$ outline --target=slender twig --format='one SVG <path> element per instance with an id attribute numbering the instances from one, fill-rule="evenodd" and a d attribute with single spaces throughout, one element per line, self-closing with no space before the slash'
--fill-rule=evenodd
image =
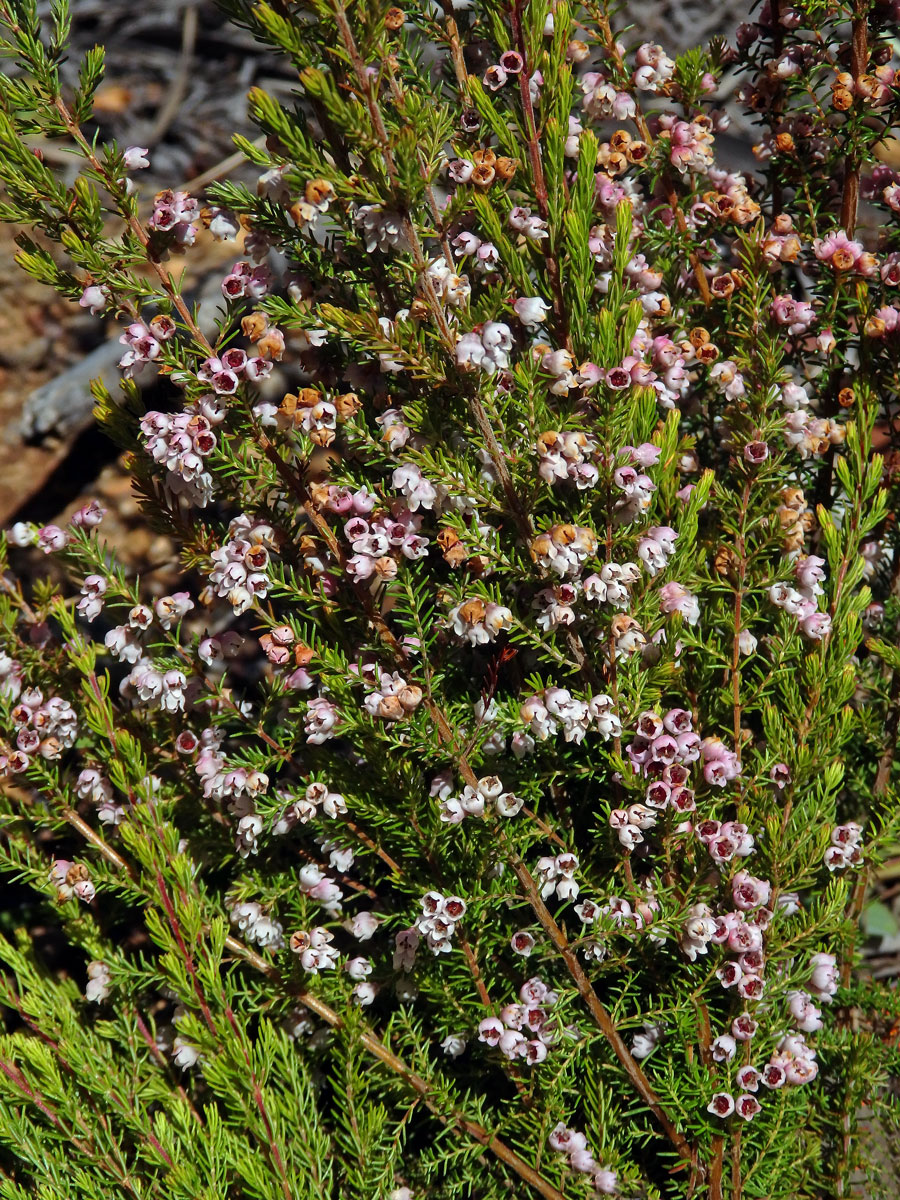
<path id="1" fill-rule="evenodd" d="M 542 162 L 540 141 L 531 93 L 532 68 L 529 62 L 522 21 L 523 0 L 513 0 L 509 13 L 515 43 L 524 65 L 518 77 L 520 96 L 525 123 L 529 159 L 537 204 L 542 219 L 546 221 L 549 216 L 549 196 Z M 567 349 L 572 350 L 568 319 L 564 298 L 559 263 L 554 249 L 550 246 L 545 254 L 554 310 L 558 331 Z"/>
<path id="2" fill-rule="evenodd" d="M 660 1100 L 640 1066 L 629 1050 L 607 1009 L 601 1003 L 567 939 L 542 899 L 536 884 L 521 859 L 509 845 L 508 840 L 503 836 L 507 860 L 520 883 L 540 923 L 560 955 L 581 997 L 639 1095 L 655 1117 L 681 1158 L 688 1162 L 692 1161 L 692 1150 L 687 1140 L 667 1115 Z"/>
<path id="3" fill-rule="evenodd" d="M 851 238 L 855 229 L 858 209 L 860 178 L 860 157 L 858 147 L 853 145 L 846 154 L 845 158 L 841 205 L 841 225 Z M 869 0 L 854 0 L 854 13 L 852 23 L 850 73 L 855 84 L 866 72 L 868 63 L 868 34 L 867 21 L 870 5 Z"/>

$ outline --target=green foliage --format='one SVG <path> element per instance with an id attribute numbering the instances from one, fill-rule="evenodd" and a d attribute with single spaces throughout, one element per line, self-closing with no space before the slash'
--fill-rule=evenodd
<path id="1" fill-rule="evenodd" d="M 289 104 L 255 87 L 247 105 L 264 142 L 235 141 L 260 174 L 257 190 L 224 179 L 202 198 L 156 199 L 150 222 L 127 184 L 127 155 L 88 132 L 104 53 L 89 52 L 72 93 L 59 84 L 70 20 L 64 0 L 41 23 L 34 0 L 0 0 L 0 50 L 13 65 L 0 82 L 0 218 L 17 225 L 18 266 L 67 298 L 104 304 L 131 328 L 117 394 L 94 382 L 97 421 L 128 455 L 147 526 L 173 539 L 184 579 L 171 597 L 116 562 L 90 512 L 64 530 L 16 527 L 0 561 L 0 873 L 13 898 L 0 914 L 0 1198 L 499 1199 L 514 1192 L 558 1200 L 606 1193 L 646 1200 L 842 1197 L 864 1151 L 856 1114 L 883 1104 L 897 1065 L 895 993 L 852 977 L 860 938 L 890 931 L 891 912 L 866 895 L 873 871 L 900 841 L 896 754 L 900 708 L 894 258 L 900 251 L 891 186 L 868 188 L 886 223 L 877 258 L 831 259 L 820 241 L 842 221 L 853 234 L 860 172 L 898 119 L 877 13 L 852 12 L 852 62 L 822 49 L 847 40 L 844 10 L 803 8 L 818 23 L 759 32 L 735 59 L 752 110 L 763 115 L 766 184 L 713 169 L 712 79 L 733 57 L 719 44 L 670 61 L 655 49 L 623 49 L 607 5 L 481 0 L 471 7 L 221 0 L 227 15 L 293 64 L 298 84 Z M 184 299 L 174 255 L 245 226 L 246 237 L 210 337 Z M 786 1066 L 789 1084 L 756 1092 L 760 1111 L 716 1117 L 709 1104 L 721 1092 L 746 1105 L 736 1069 Z M 82 169 L 65 187 L 28 142 L 36 134 L 74 152 Z M 147 413 L 139 376 L 145 358 L 172 387 L 166 413 Z M 55 571 L 18 581 L 34 542 L 53 555 Z M 559 1150 L 560 1126 L 583 1134 L 594 1160 Z M 727 1036 L 743 1013 L 758 1027 L 729 1057 Z M 835 62 L 860 78 L 841 100 Z M 743 917 L 742 879 L 760 890 Z M 743 983 L 724 987 L 742 949 Z"/>

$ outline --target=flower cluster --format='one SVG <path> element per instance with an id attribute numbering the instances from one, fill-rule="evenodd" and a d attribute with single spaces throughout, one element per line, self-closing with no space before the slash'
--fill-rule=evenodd
<path id="1" fill-rule="evenodd" d="M 542 899 L 547 899 L 554 896 L 562 902 L 577 899 L 580 888 L 574 877 L 579 865 L 578 859 L 574 854 L 564 853 L 554 857 L 546 856 L 539 858 L 536 865 L 536 877 Z"/>
<path id="2" fill-rule="evenodd" d="M 451 785 L 442 783 L 438 791 L 432 791 L 440 800 L 440 818 L 442 822 L 453 825 L 462 822 L 468 816 L 482 817 L 487 810 L 494 810 L 499 816 L 508 818 L 517 815 L 523 807 L 523 800 L 511 792 L 503 790 L 503 784 L 497 776 L 486 776 L 477 780 L 475 786 L 467 785 L 459 795 L 453 795 Z"/>
<path id="3" fill-rule="evenodd" d="M 498 635 L 512 624 L 512 613 L 507 607 L 490 601 L 486 602 L 476 597 L 457 604 L 448 615 L 448 623 L 455 634 L 469 641 L 472 645 L 483 644 L 494 641 Z"/>
<path id="4" fill-rule="evenodd" d="M 189 504 L 204 507 L 210 502 L 214 491 L 214 481 L 203 462 L 216 447 L 216 437 L 209 420 L 199 413 L 185 412 L 173 415 L 150 411 L 142 418 L 141 429 L 146 450 L 155 462 L 164 465 L 166 472 L 165 484 L 170 493 L 175 496 L 184 495 Z"/>
<path id="5" fill-rule="evenodd" d="M 492 1047 L 497 1047 L 507 1059 L 524 1061 L 527 1065 L 538 1065 L 547 1058 L 549 1048 L 557 1042 L 559 1035 L 558 1025 L 549 1012 L 558 1000 L 557 994 L 536 976 L 523 984 L 519 991 L 520 1002 L 503 1005 L 498 1017 L 483 1018 L 478 1027 L 478 1040 Z"/>
<path id="6" fill-rule="evenodd" d="M 849 867 L 856 868 L 860 867 L 863 861 L 861 845 L 862 837 L 862 826 L 854 821 L 835 827 L 831 833 L 831 843 L 824 853 L 823 859 L 830 872 L 839 871 Z"/>
<path id="7" fill-rule="evenodd" d="M 255 521 L 244 513 L 232 520 L 228 527 L 227 536 L 221 547 L 213 550 L 211 557 L 215 565 L 208 576 L 216 594 L 229 602 L 237 615 L 244 612 L 257 601 L 266 598 L 270 585 L 268 571 L 271 555 L 276 549 L 275 532 L 269 524 Z"/>
<path id="8" fill-rule="evenodd" d="M 339 951 L 332 945 L 334 934 L 324 927 L 314 927 L 309 932 L 299 931 L 292 933 L 289 939 L 290 950 L 299 957 L 300 964 L 306 972 L 315 976 L 321 971 L 336 969 L 339 959 Z"/>
<path id="9" fill-rule="evenodd" d="M 199 207 L 196 198 L 185 192 L 166 189 L 154 196 L 153 211 L 147 226 L 158 234 L 165 235 L 166 241 L 183 246 L 192 246 L 196 238 L 197 230 L 193 222 L 197 219 Z"/>
<path id="10" fill-rule="evenodd" d="M 601 694 L 582 700 L 572 694 L 568 689 L 553 687 L 526 699 L 520 709 L 520 717 L 527 726 L 532 737 L 540 741 L 545 741 L 562 729 L 565 741 L 580 744 L 591 727 L 595 726 L 603 738 L 607 740 L 621 735 L 622 727 L 610 696 Z"/>
<path id="11" fill-rule="evenodd" d="M 794 574 L 799 587 L 794 588 L 785 583 L 772 585 L 768 594 L 773 604 L 795 617 L 803 633 L 809 638 L 817 641 L 827 636 L 831 628 L 831 615 L 818 610 L 818 597 L 822 595 L 825 560 L 815 555 L 801 556 L 795 563 Z"/>
<path id="12" fill-rule="evenodd" d="M 400 557 L 413 561 L 423 558 L 428 552 L 428 539 L 420 535 L 423 516 L 396 504 L 393 515 L 384 514 L 369 520 L 361 515 L 355 515 L 344 524 L 344 533 L 353 552 L 346 565 L 346 572 L 358 583 L 374 577 L 379 580 L 395 579 L 399 569 L 398 561 Z"/>
<path id="13" fill-rule="evenodd" d="M 452 948 L 452 940 L 458 923 L 466 912 L 466 902 L 456 895 L 447 897 L 436 891 L 431 890 L 420 901 L 422 911 L 415 924 L 414 931 L 425 940 L 428 947 L 435 955 L 449 953 Z"/>
<path id="14" fill-rule="evenodd" d="M 577 1173 L 591 1175 L 591 1181 L 596 1192 L 602 1195 L 615 1195 L 618 1189 L 618 1179 L 615 1171 L 599 1166 L 589 1148 L 586 1135 L 559 1122 L 549 1134 L 548 1142 L 551 1148 L 565 1155 L 568 1166 Z"/>
<path id="15" fill-rule="evenodd" d="M 45 700 L 43 693 L 40 689 L 32 688 L 22 691 L 10 715 L 16 734 L 17 751 L 12 753 L 7 760 L 8 768 L 16 772 L 25 771 L 29 765 L 31 756 L 38 755 L 45 760 L 56 760 L 75 742 L 78 732 L 77 714 L 71 703 L 58 696 L 52 696 Z"/>

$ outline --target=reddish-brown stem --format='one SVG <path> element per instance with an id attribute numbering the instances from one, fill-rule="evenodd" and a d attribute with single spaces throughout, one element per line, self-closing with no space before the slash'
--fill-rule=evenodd
<path id="1" fill-rule="evenodd" d="M 184 940 L 174 907 L 161 873 L 156 871 L 156 880 L 159 896 L 171 930 L 179 949 L 181 957 L 190 978 L 197 1002 L 207 1027 L 218 1044 L 219 1035 L 197 974 L 192 955 Z"/>
<path id="2" fill-rule="evenodd" d="M 213 351 L 211 345 L 197 325 L 186 303 L 166 270 L 149 252 L 150 238 L 139 219 L 133 215 L 124 217 L 128 227 L 144 249 L 148 251 L 147 260 L 157 275 L 163 289 L 196 342 L 210 355 Z M 110 178 L 104 166 L 97 158 L 75 119 L 61 97 L 57 96 L 54 101 L 54 105 L 69 133 L 93 169 L 112 191 L 116 190 L 116 181 Z"/>
<path id="3" fill-rule="evenodd" d="M 244 1037 L 237 1023 L 230 1005 L 226 1002 L 224 1007 L 226 1019 L 240 1048 L 249 1080 L 252 1086 L 254 1102 L 262 1120 L 266 1135 L 266 1140 L 261 1140 L 277 1172 L 285 1200 L 292 1200 L 292 1192 L 283 1160 L 260 1086 L 244 1041 Z"/>
<path id="4" fill-rule="evenodd" d="M 127 870 L 126 863 L 116 851 L 110 846 L 70 807 L 64 806 L 61 810 L 61 816 L 88 842 L 104 856 L 110 864 L 121 870 Z"/>
<path id="5" fill-rule="evenodd" d="M 841 206 L 841 225 L 851 238 L 856 226 L 859 196 L 860 176 L 860 157 L 858 149 L 854 146 L 847 153 L 845 159 Z M 855 0 L 852 24 L 850 72 L 855 83 L 866 73 L 868 62 L 868 41 L 867 18 L 870 0 Z"/>
<path id="6" fill-rule="evenodd" d="M 723 1184 L 724 1150 L 725 1138 L 723 1134 L 715 1134 L 712 1139 L 712 1150 L 709 1177 L 709 1200 L 723 1200 Z"/>
<path id="7" fill-rule="evenodd" d="M 568 941 L 545 904 L 535 882 L 522 861 L 509 845 L 504 835 L 502 840 L 505 845 L 507 860 L 520 883 L 540 923 L 563 960 L 577 989 L 596 1024 L 600 1029 L 637 1092 L 653 1114 L 681 1158 L 687 1162 L 692 1161 L 692 1150 L 687 1140 L 665 1113 L 661 1102 L 643 1071 L 630 1052 L 607 1009 L 601 1003 Z"/>
<path id="8" fill-rule="evenodd" d="M 741 651 L 740 644 L 743 592 L 746 573 L 746 561 L 744 529 L 749 504 L 751 485 L 749 479 L 745 485 L 742 496 L 739 517 L 740 522 L 737 534 L 736 559 L 737 578 L 735 592 L 734 630 L 732 652 L 732 693 L 734 750 L 740 760 L 741 754 L 741 705 L 740 690 L 741 676 L 740 669 Z"/>
<path id="9" fill-rule="evenodd" d="M 7 1060 L 0 1058 L 0 1070 L 18 1090 L 26 1101 L 32 1104 L 44 1115 L 47 1120 L 66 1136 L 78 1152 L 105 1169 L 117 1182 L 120 1187 L 139 1200 L 141 1196 L 136 1190 L 126 1171 L 106 1154 L 98 1153 L 92 1141 L 84 1141 L 73 1134 L 51 1106 L 30 1084 L 19 1068 Z M 88 1137 L 91 1131 L 86 1130 Z"/>
<path id="10" fill-rule="evenodd" d="M 732 1184 L 730 1200 L 741 1200 L 743 1193 L 743 1188 L 741 1170 L 741 1128 L 737 1125 L 732 1132 L 732 1143 L 731 1166 Z"/>
<path id="11" fill-rule="evenodd" d="M 521 102 L 525 121 L 529 160 L 538 208 L 542 219 L 546 221 L 549 216 L 549 196 L 542 163 L 540 141 L 531 94 L 531 72 L 522 25 L 522 0 L 514 0 L 509 14 L 513 37 L 523 62 L 523 68 L 518 76 Z M 572 349 L 559 265 L 555 252 L 551 247 L 545 254 L 554 310 L 558 331 L 567 349 Z"/>
<path id="12" fill-rule="evenodd" d="M 590 10 L 602 32 L 607 52 L 615 64 L 620 77 L 627 78 L 628 72 L 617 41 L 606 13 L 599 11 L 595 6 L 590 6 Z M 693 236 L 688 228 L 671 176 L 667 172 L 661 177 L 666 198 L 680 232 L 689 242 Z M 688 250 L 688 258 L 693 270 L 700 294 L 706 307 L 710 306 L 712 299 L 708 281 L 698 256 L 693 250 Z M 655 140 L 635 97 L 636 112 L 633 119 L 643 141 L 651 148 L 655 145 Z"/>
<path id="13" fill-rule="evenodd" d="M 457 1110 L 447 1114 L 440 1109 L 426 1080 L 414 1072 L 396 1055 L 370 1032 L 358 1033 L 360 1044 L 377 1059 L 401 1077 L 423 1100 L 427 1108 L 445 1124 L 455 1124 L 475 1140 L 488 1149 L 547 1200 L 564 1200 L 563 1195 L 495 1135 Z M 343 1023 L 338 1014 L 314 994 L 301 989 L 293 995 L 298 1001 L 332 1028 L 342 1029 Z M 274 980 L 278 979 L 278 971 L 253 951 L 229 935 L 224 944 L 234 953 Z"/>
<path id="14" fill-rule="evenodd" d="M 466 69 L 463 50 L 451 0 L 442 0 L 442 4 L 447 32 L 447 39 L 461 100 L 468 105 L 468 73 Z"/>

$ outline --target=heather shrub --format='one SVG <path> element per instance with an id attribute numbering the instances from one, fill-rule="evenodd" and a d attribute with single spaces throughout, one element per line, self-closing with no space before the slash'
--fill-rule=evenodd
<path id="1" fill-rule="evenodd" d="M 17 524 L 6 535 L 0 603 L 3 773 L 0 869 L 19 889 L 0 936 L 5 1032 L 0 1040 L 0 1193 L 4 1198 L 421 1197 L 844 1197 L 867 1149 L 856 1133 L 861 1111 L 887 1108 L 897 994 L 853 978 L 868 877 L 896 840 L 900 679 L 896 447 L 900 176 L 879 160 L 899 115 L 892 54 L 896 3 L 767 2 L 736 37 L 673 59 L 628 31 L 629 12 L 598 3 L 383 3 L 222 1 L 224 10 L 297 68 L 292 106 L 253 89 L 248 110 L 266 145 L 238 138 L 259 182 L 142 194 L 145 148 L 99 144 L 90 121 L 103 52 L 86 56 L 77 90 L 60 82 L 69 15 L 62 0 L 42 27 L 32 0 L 3 0 L 4 51 L 20 65 L 2 79 L 0 216 L 20 226 L 18 265 L 82 306 L 122 319 L 121 390 L 94 389 L 98 422 L 127 453 L 148 524 L 177 543 L 184 581 L 175 593 L 125 571 L 105 546 L 101 504 L 87 504 L 66 527 Z M 236 243 L 214 321 L 185 295 L 181 269 L 212 238 Z M 731 171 L 716 160 L 728 87 L 759 123 L 754 172 Z M 63 186 L 27 140 L 33 133 L 72 148 L 84 164 L 74 187 Z M 141 382 L 155 379 L 166 403 L 148 410 Z"/>

